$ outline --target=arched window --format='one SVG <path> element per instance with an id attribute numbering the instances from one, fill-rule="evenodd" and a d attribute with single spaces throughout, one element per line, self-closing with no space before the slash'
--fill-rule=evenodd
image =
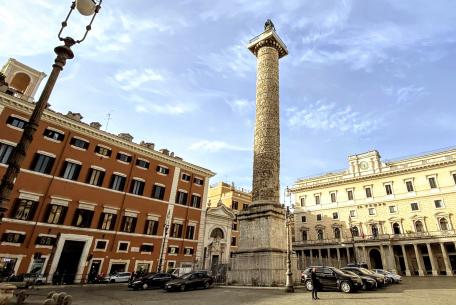
<path id="1" fill-rule="evenodd" d="M 418 220 L 416 221 L 415 222 L 415 231 L 419 233 L 423 233 L 424 231 L 424 227 L 422 221 Z"/>
<path id="2" fill-rule="evenodd" d="M 10 86 L 18 91 L 22 93 L 26 93 L 25 92 L 30 83 L 31 79 L 28 75 L 22 72 L 19 72 L 15 74 L 11 82 Z"/>
<path id="3" fill-rule="evenodd" d="M 317 231 L 317 239 L 319 240 L 323 240 L 323 231 L 324 230 L 320 229 L 318 230 Z"/>
<path id="4" fill-rule="evenodd" d="M 439 221 L 440 229 L 440 230 L 445 231 L 449 230 L 449 226 L 448 222 L 445 217 L 444 219 L 442 216 L 442 219 L 441 217 Z"/>
<path id="5" fill-rule="evenodd" d="M 359 235 L 359 230 L 357 226 L 355 226 L 351 228 L 351 232 L 353 237 L 358 237 Z"/>
<path id="6" fill-rule="evenodd" d="M 215 238 L 223 239 L 224 238 L 224 234 L 222 230 L 220 228 L 216 228 L 211 232 L 210 237 Z"/>
<path id="7" fill-rule="evenodd" d="M 335 229 L 334 227 L 334 236 L 336 239 L 340 239 L 341 238 L 341 234 L 340 229 L 336 227 Z"/>
<path id="8" fill-rule="evenodd" d="M 393 233 L 396 234 L 401 234 L 400 225 L 398 223 L 394 223 L 393 226 Z"/>
<path id="9" fill-rule="evenodd" d="M 378 237 L 378 228 L 376 224 L 373 224 L 371 227 L 373 237 L 375 238 Z"/>
<path id="10" fill-rule="evenodd" d="M 305 241 L 308 239 L 307 232 L 308 231 L 302 231 L 302 240 Z"/>

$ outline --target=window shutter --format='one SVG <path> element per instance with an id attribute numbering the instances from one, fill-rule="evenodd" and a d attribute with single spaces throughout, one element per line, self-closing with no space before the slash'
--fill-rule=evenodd
<path id="1" fill-rule="evenodd" d="M 178 237 L 181 238 L 182 237 L 183 225 L 179 225 L 178 230 Z"/>
<path id="2" fill-rule="evenodd" d="M 33 220 L 37 207 L 37 202 L 33 202 L 29 213 L 27 219 L 28 220 Z"/>
<path id="3" fill-rule="evenodd" d="M 25 235 L 21 234 L 20 235 L 18 242 L 21 243 L 23 243 L 25 239 Z"/>
<path id="4" fill-rule="evenodd" d="M 134 233 L 135 231 L 137 220 L 137 219 L 135 216 L 132 221 L 132 224 L 130 233 Z"/>
<path id="5" fill-rule="evenodd" d="M 116 222 L 117 216 L 118 215 L 113 214 L 110 226 L 109 230 L 110 228 L 110 230 L 114 230 Z"/>

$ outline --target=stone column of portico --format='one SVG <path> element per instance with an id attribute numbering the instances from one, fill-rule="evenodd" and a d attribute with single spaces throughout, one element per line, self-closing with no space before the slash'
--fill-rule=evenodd
<path id="1" fill-rule="evenodd" d="M 401 249 L 403 254 L 403 256 L 405 267 L 405 272 L 406 276 L 411 276 L 410 266 L 408 260 L 407 253 L 405 247 L 405 245 L 401 245 Z"/>
<path id="2" fill-rule="evenodd" d="M 313 263 L 313 256 L 312 249 L 308 250 L 310 251 L 310 264 L 312 267 Z"/>
<path id="3" fill-rule="evenodd" d="M 413 244 L 414 249 L 415 253 L 416 261 L 417 259 L 418 270 L 419 276 L 424 276 L 424 269 L 423 265 L 422 256 L 418 248 L 418 246 L 417 244 Z"/>
<path id="4" fill-rule="evenodd" d="M 432 252 L 432 248 L 430 244 L 431 243 L 426 243 L 426 245 L 428 252 L 429 258 L 431 263 L 432 273 L 433 276 L 438 276 L 439 274 L 438 265 L 435 259 L 434 253 Z"/>
<path id="5" fill-rule="evenodd" d="M 396 262 L 395 258 L 394 251 L 393 247 L 390 245 L 388 245 L 389 255 L 388 254 L 389 261 L 390 271 L 394 273 L 397 273 Z"/>
<path id="6" fill-rule="evenodd" d="M 346 249 L 347 257 L 347 264 L 351 262 L 350 252 L 350 248 L 348 247 L 346 248 L 344 249 Z"/>
<path id="7" fill-rule="evenodd" d="M 442 241 L 440 244 L 442 254 L 444 261 L 446 273 L 447 276 L 452 276 L 453 274 L 453 273 L 450 261 L 449 262 L 449 257 L 444 243 Z"/>
<path id="8" fill-rule="evenodd" d="M 387 270 L 391 270 L 390 269 L 387 258 L 386 257 L 383 245 L 380 245 L 381 261 L 382 261 L 383 269 Z"/>
<path id="9" fill-rule="evenodd" d="M 366 247 L 364 246 L 362 246 L 363 256 L 363 262 L 367 263 L 367 264 L 369 268 L 370 269 L 371 269 L 370 262 L 371 261 L 367 259 L 367 254 Z"/>
<path id="10" fill-rule="evenodd" d="M 318 261 L 319 265 L 323 265 L 322 259 L 322 255 L 321 248 L 319 248 L 318 251 Z"/>
<path id="11" fill-rule="evenodd" d="M 340 249 L 338 248 L 336 248 L 336 252 L 338 264 L 338 268 L 341 268 L 341 264 L 340 253 Z"/>

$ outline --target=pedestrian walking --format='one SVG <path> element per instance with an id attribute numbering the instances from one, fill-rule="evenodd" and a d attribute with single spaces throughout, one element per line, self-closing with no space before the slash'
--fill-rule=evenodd
<path id="1" fill-rule="evenodd" d="M 320 284 L 316 274 L 316 268 L 312 268 L 311 273 L 312 292 L 312 299 L 315 300 L 319 299 L 319 298 L 317 294 Z"/>

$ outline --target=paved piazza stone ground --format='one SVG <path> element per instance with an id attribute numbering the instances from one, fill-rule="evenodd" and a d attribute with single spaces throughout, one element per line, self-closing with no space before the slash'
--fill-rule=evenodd
<path id="1" fill-rule="evenodd" d="M 342 305 L 371 304 L 388 305 L 392 304 L 407 305 L 427 305 L 442 304 L 456 305 L 456 277 L 451 277 L 405 278 L 402 284 L 390 286 L 376 291 L 345 294 L 338 292 L 323 292 L 318 295 L 322 298 L 317 301 L 312 301 L 310 293 L 305 291 L 303 287 L 297 289 L 296 293 L 288 294 L 278 289 L 229 288 L 218 287 L 207 290 L 200 290 L 168 293 L 161 290 L 130 291 L 124 285 L 80 287 L 66 287 L 66 289 L 47 288 L 39 289 L 37 293 L 45 295 L 49 290 L 59 291 L 63 290 L 73 296 L 73 304 L 126 305 L 166 304 L 175 305 L 199 305 L 203 304 L 224 305 L 238 304 L 243 305 L 279 305 L 318 304 L 325 305 L 338 304 Z M 40 304 L 45 297 L 29 297 L 27 304 Z"/>

